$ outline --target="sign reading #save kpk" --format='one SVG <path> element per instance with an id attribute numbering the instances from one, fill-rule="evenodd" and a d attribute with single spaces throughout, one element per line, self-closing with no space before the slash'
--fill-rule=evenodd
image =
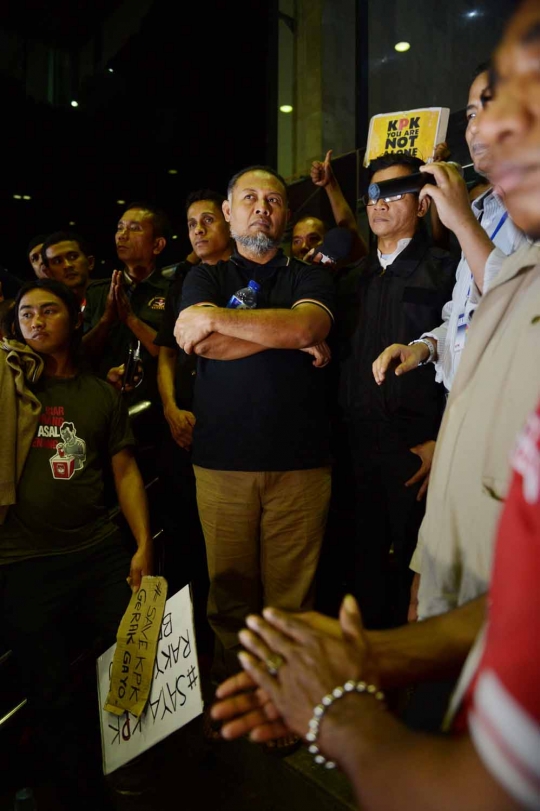
<path id="1" fill-rule="evenodd" d="M 97 661 L 100 716 L 104 773 L 108 774 L 128 762 L 201 714 L 203 708 L 195 640 L 192 604 L 189 585 L 167 600 L 162 622 L 149 697 L 142 714 L 138 717 L 127 711 L 118 716 L 103 709 L 109 690 L 112 665 L 116 644 L 108 649 Z"/>
<path id="2" fill-rule="evenodd" d="M 443 141 L 446 136 L 450 109 L 441 107 L 433 107 L 409 111 L 380 114 L 371 118 L 367 146 L 364 162 L 366 167 L 374 158 L 386 153 L 406 153 L 426 161 L 433 156 L 436 145 Z"/>

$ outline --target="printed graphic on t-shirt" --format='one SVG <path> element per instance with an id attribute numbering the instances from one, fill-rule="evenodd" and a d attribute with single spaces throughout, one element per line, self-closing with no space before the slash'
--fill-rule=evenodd
<path id="1" fill-rule="evenodd" d="M 51 467 L 53 478 L 58 479 L 69 479 L 73 476 L 74 472 L 83 468 L 86 460 L 86 442 L 77 436 L 74 423 L 65 421 L 60 426 L 59 430 L 62 441 L 56 444 L 56 453 L 50 460 Z"/>
<path id="2" fill-rule="evenodd" d="M 55 451 L 54 455 L 49 459 L 53 477 L 57 479 L 70 479 L 75 471 L 82 470 L 86 461 L 86 442 L 78 436 L 75 423 L 65 420 L 64 406 L 46 406 L 43 412 L 40 416 L 38 430 L 32 444 L 33 448 L 51 449 Z"/>

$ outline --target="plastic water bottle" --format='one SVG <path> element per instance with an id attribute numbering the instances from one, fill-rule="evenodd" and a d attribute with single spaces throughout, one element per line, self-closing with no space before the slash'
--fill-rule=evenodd
<path id="1" fill-rule="evenodd" d="M 247 287 L 239 289 L 237 292 L 232 295 L 227 305 L 227 308 L 244 309 L 253 309 L 257 307 L 257 295 L 260 290 L 260 286 L 255 280 L 250 280 Z"/>
<path id="2" fill-rule="evenodd" d="M 33 792 L 31 788 L 23 788 L 16 791 L 14 807 L 15 811 L 36 811 L 37 808 Z"/>

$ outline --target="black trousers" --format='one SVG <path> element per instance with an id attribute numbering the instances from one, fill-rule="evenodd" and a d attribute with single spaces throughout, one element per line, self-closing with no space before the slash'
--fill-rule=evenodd
<path id="1" fill-rule="evenodd" d="M 99 748 L 99 721 L 94 663 L 89 666 L 89 686 L 85 685 L 82 696 L 74 690 L 72 660 L 82 649 L 90 649 L 99 638 L 98 652 L 103 652 L 115 641 L 117 628 L 129 602 L 131 593 L 126 581 L 130 559 L 118 531 L 102 542 L 82 551 L 38 558 L 0 566 L 0 593 L 5 641 L 13 650 L 21 684 L 27 697 L 38 750 L 43 758 L 48 759 L 54 783 L 62 786 L 65 792 L 76 791 L 76 807 L 84 807 L 84 801 L 94 794 L 100 770 Z M 31 784 L 36 775 L 30 773 L 26 779 Z M 89 747 L 95 757 L 87 758 Z"/>
<path id="2" fill-rule="evenodd" d="M 352 552 L 352 587 L 361 609 L 367 628 L 382 628 L 400 625 L 406 623 L 412 577 L 409 563 L 417 542 L 418 534 L 425 510 L 425 498 L 419 503 L 416 499 L 420 484 L 405 487 L 405 483 L 420 467 L 420 459 L 405 446 L 384 441 L 384 426 L 364 426 L 350 426 L 349 437 L 354 484 L 355 535 Z"/>

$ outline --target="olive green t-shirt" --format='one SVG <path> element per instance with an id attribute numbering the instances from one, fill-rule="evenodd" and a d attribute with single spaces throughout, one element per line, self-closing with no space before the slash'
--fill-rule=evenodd
<path id="1" fill-rule="evenodd" d="M 126 408 L 119 394 L 106 382 L 86 373 L 68 379 L 44 377 L 33 386 L 33 390 L 43 406 L 36 433 L 17 487 L 17 502 L 10 507 L 4 524 L 0 526 L 0 565 L 27 558 L 75 551 L 101 541 L 117 529 L 109 520 L 105 499 L 104 475 L 114 455 L 134 442 Z"/>

